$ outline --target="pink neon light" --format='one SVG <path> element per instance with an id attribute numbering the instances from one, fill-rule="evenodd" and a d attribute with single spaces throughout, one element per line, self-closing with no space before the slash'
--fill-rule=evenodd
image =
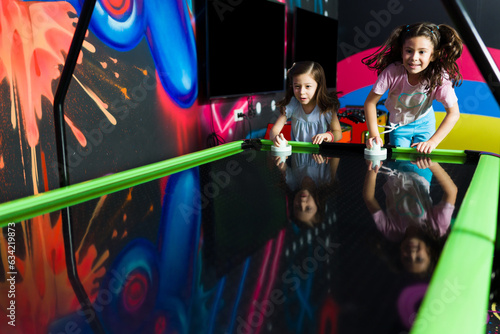
<path id="1" fill-rule="evenodd" d="M 220 111 L 219 107 L 220 109 L 221 103 L 214 104 L 216 103 L 211 103 L 211 112 L 214 122 L 214 126 L 216 127 L 215 131 L 223 136 L 227 134 L 227 132 L 231 126 L 235 123 L 234 118 L 234 110 L 238 109 L 242 109 L 244 110 L 248 109 L 248 102 L 246 98 L 242 98 L 237 101 L 228 114 L 224 120 L 221 120 Z"/>
<path id="2" fill-rule="evenodd" d="M 278 239 L 276 243 L 276 249 L 271 269 L 270 279 L 268 280 L 268 284 L 264 295 L 262 299 L 263 301 L 268 300 L 269 302 L 269 296 L 274 283 L 279 262 L 279 259 L 281 255 L 283 243 L 284 243 L 284 236 L 285 232 L 283 229 L 279 234 L 277 239 Z M 262 322 L 262 324 L 256 328 L 255 334 L 258 334 L 260 331 L 264 322 Z"/>
<path id="3" fill-rule="evenodd" d="M 279 234 L 276 241 L 276 249 L 272 263 L 270 272 L 270 276 L 264 294 L 261 299 L 262 301 L 269 300 L 269 296 L 275 280 L 280 257 L 282 252 L 282 248 L 284 241 L 285 230 L 281 230 Z M 266 246 L 263 264 L 261 267 L 261 271 L 259 277 L 251 302 L 250 308 L 247 317 L 247 321 L 251 321 L 250 316 L 255 310 L 255 305 L 259 298 L 260 293 L 262 289 L 264 277 L 266 276 L 267 268 L 272 249 L 273 240 L 270 240 Z M 254 332 L 255 334 L 259 333 L 262 327 L 262 324 L 256 328 Z"/>
<path id="4" fill-rule="evenodd" d="M 255 306 L 254 307 L 255 301 L 257 301 L 261 291 L 264 279 L 266 275 L 266 273 L 271 253 L 273 240 L 271 240 L 266 244 L 266 248 L 264 254 L 264 259 L 263 263 L 261 267 L 261 271 L 257 283 L 252 299 L 252 304 L 251 302 L 249 313 L 246 320 L 250 320 L 249 316 L 254 312 Z"/>

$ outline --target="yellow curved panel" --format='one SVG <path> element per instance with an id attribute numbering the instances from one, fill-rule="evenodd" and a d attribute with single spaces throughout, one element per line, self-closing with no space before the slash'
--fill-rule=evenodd
<path id="1" fill-rule="evenodd" d="M 457 123 L 448 135 L 440 144 L 437 148 L 442 149 L 465 150 L 485 151 L 500 154 L 500 118 L 475 115 L 465 114 L 461 114 Z M 436 124 L 439 125 L 446 114 L 445 112 L 435 112 L 436 118 Z"/>

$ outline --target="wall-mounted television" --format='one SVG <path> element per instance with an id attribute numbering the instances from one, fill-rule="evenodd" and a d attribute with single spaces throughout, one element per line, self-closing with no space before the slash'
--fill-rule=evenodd
<path id="1" fill-rule="evenodd" d="M 304 9 L 296 7 L 294 10 L 293 21 L 293 38 L 291 51 L 292 55 L 288 58 L 292 61 L 288 64 L 288 68 L 292 67 L 293 62 L 302 61 L 314 61 L 319 63 L 324 69 L 328 88 L 336 88 L 337 61 L 338 22 L 336 19 Z"/>
<path id="2" fill-rule="evenodd" d="M 211 99 L 236 96 L 245 96 L 281 91 L 285 88 L 286 53 L 285 48 L 285 4 L 266 0 L 222 0 L 214 1 L 206 0 L 206 69 L 207 97 Z"/>

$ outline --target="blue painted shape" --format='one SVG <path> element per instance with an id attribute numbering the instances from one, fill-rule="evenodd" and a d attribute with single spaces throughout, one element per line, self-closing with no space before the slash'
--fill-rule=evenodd
<path id="1" fill-rule="evenodd" d="M 188 306 L 192 297 L 195 274 L 194 270 L 198 248 L 201 218 L 201 199 L 198 168 L 193 168 L 171 175 L 167 183 L 162 211 L 161 224 L 159 231 L 159 237 L 158 246 L 160 254 L 160 275 L 161 279 L 160 286 L 160 293 L 164 296 L 174 297 L 185 301 Z"/>
<path id="2" fill-rule="evenodd" d="M 197 60 L 195 39 L 186 4 L 183 0 L 149 0 L 145 2 L 144 7 L 148 25 L 146 35 L 154 61 L 157 66 L 157 72 L 164 88 L 180 107 L 186 108 L 192 105 L 197 98 L 198 92 Z"/>
<path id="3" fill-rule="evenodd" d="M 102 309 L 102 322 L 106 328 L 112 329 L 118 332 L 132 332 L 139 329 L 143 326 L 143 319 L 154 310 L 158 293 L 158 259 L 156 250 L 149 240 L 139 238 L 133 240 L 120 252 L 107 272 L 105 277 L 101 285 L 94 303 L 96 310 Z M 136 286 L 127 292 L 126 287 L 132 285 Z M 131 304 L 127 305 L 127 300 L 131 300 Z"/>
<path id="4" fill-rule="evenodd" d="M 102 5 L 101 0 L 97 0 L 90 24 L 90 28 L 94 34 L 100 38 L 106 44 L 120 51 L 127 51 L 133 49 L 141 40 L 144 35 L 146 24 L 143 12 L 143 0 L 135 0 L 131 1 L 131 8 L 127 9 L 126 14 L 119 18 L 106 11 Z"/>
<path id="5" fill-rule="evenodd" d="M 135 48 L 142 38 L 146 37 L 156 68 L 159 77 L 163 87 L 176 104 L 183 108 L 191 107 L 198 95 L 197 53 L 195 39 L 187 5 L 184 0 L 131 0 L 129 8 L 117 8 L 114 13 L 107 11 L 101 0 L 97 0 L 90 23 L 89 28 L 100 40 L 110 47 L 122 51 L 127 51 Z M 80 16 L 84 0 L 68 0 Z M 55 2 L 52 0 L 40 0 L 47 2 Z"/>
<path id="6" fill-rule="evenodd" d="M 84 314 L 81 310 L 64 317 L 62 317 L 52 322 L 48 327 L 48 333 L 69 333 L 90 334 L 94 334 L 94 332 L 90 326 L 89 322 L 87 321 L 87 317 L 92 316 L 89 314 Z"/>
<path id="7" fill-rule="evenodd" d="M 455 88 L 456 94 L 458 98 L 458 102 L 461 113 L 484 116 L 500 118 L 500 108 L 493 95 L 489 89 L 487 84 L 483 82 L 471 81 L 464 81 L 461 86 Z M 439 102 L 437 106 L 433 104 L 435 110 L 445 110 Z"/>
<path id="8" fill-rule="evenodd" d="M 457 94 L 460 113 L 467 114 L 500 118 L 500 109 L 489 89 L 486 83 L 473 81 L 464 81 L 461 86 L 455 88 L 456 96 Z M 343 96 L 339 99 L 342 107 L 349 105 L 363 106 L 366 98 L 371 90 L 372 86 L 367 86 L 351 92 Z M 439 101 L 433 101 L 433 107 L 435 111 L 445 111 L 444 107 Z M 387 111 L 386 107 L 380 104 L 379 109 Z M 387 97 L 387 92 L 380 98 L 385 100 Z"/>

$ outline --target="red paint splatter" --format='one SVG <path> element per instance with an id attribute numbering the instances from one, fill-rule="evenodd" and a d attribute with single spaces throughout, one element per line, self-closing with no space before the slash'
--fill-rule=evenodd
<path id="1" fill-rule="evenodd" d="M 164 115 L 165 121 L 169 123 L 168 126 L 174 128 L 169 132 L 176 133 L 176 140 L 170 145 L 177 146 L 177 155 L 185 154 L 190 152 L 189 148 L 190 144 L 196 144 L 192 147 L 199 147 L 203 140 L 201 136 L 202 132 L 200 128 L 200 123 L 194 115 L 198 115 L 200 106 L 195 104 L 189 108 L 182 108 L 176 105 L 159 83 L 157 86 L 157 93 L 158 99 L 165 113 Z M 156 82 L 160 82 L 159 76 L 156 76 Z"/>
<path id="2" fill-rule="evenodd" d="M 51 215 L 44 215 L 15 225 L 16 235 L 16 256 L 15 263 L 18 281 L 16 285 L 15 299 L 16 307 L 16 326 L 12 327 L 5 321 L 0 322 L 0 333 L 46 333 L 51 322 L 65 315 L 76 311 L 80 306 L 69 281 L 66 267 L 64 247 L 62 232 L 62 221 L 60 215 L 52 228 Z M 91 246 L 83 258 L 76 254 L 79 275 L 85 289 L 89 294 L 92 301 L 97 297 L 98 280 L 105 275 L 105 270 L 102 265 L 109 255 L 108 251 L 98 256 L 95 247 Z M 4 272 L 12 272 L 8 266 L 7 256 L 8 242 L 7 236 L 2 234 L 0 238 L 0 248 Z M 6 319 L 7 298 L 0 298 L 0 317 Z M 6 297 L 10 286 L 10 282 L 0 282 L 0 294 Z M 19 256 L 21 247 L 26 250 L 24 258 Z M 24 244 L 20 241 L 24 239 Z"/>
<path id="3" fill-rule="evenodd" d="M 144 302 L 146 298 L 149 286 L 147 278 L 141 273 L 135 273 L 128 277 L 127 276 L 127 281 L 123 289 L 123 304 L 126 309 L 131 313 L 135 312 L 141 307 Z"/>
<path id="4" fill-rule="evenodd" d="M 46 166 L 46 162 L 45 153 L 42 149 L 41 152 L 41 163 L 43 176 L 44 186 L 44 190 L 45 192 L 49 190 L 48 181 L 48 172 Z"/>
<path id="5" fill-rule="evenodd" d="M 101 2 L 103 6 L 110 15 L 115 18 L 118 19 L 122 18 L 123 14 L 127 13 L 126 12 L 131 10 L 131 7 L 135 6 L 134 5 L 131 1 L 132 0 L 103 0 Z"/>
<path id="6" fill-rule="evenodd" d="M 24 2 L 12 0 L 3 0 L 0 6 L 0 15 L 2 22 L 1 32 L 3 37 L 0 42 L 0 81 L 6 79 L 10 85 L 11 101 L 19 101 L 11 108 L 11 113 L 17 113 L 24 126 L 26 139 L 30 147 L 34 147 L 38 144 L 39 134 L 37 120 L 42 118 L 41 100 L 44 95 L 48 100 L 53 102 L 52 81 L 60 76 L 59 65 L 64 64 L 63 52 L 67 52 L 73 36 L 75 19 L 69 19 L 68 12 L 76 12 L 68 2 L 53 2 L 49 3 L 31 2 Z M 10 117 L 15 122 L 11 125 L 15 128 L 19 126 L 15 121 L 16 117 Z"/>
<path id="7" fill-rule="evenodd" d="M 154 332 L 156 334 L 161 334 L 166 332 L 167 326 L 167 321 L 164 316 L 160 316 L 156 319 L 155 323 Z"/>

